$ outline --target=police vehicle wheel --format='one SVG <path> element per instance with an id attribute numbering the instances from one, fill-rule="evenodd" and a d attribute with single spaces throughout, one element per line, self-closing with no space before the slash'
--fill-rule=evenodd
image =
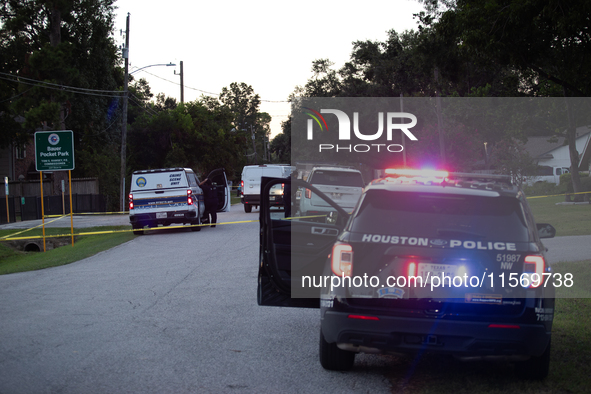
<path id="1" fill-rule="evenodd" d="M 246 213 L 251 213 L 252 209 L 252 206 L 250 205 L 244 204 L 244 209 Z"/>
<path id="2" fill-rule="evenodd" d="M 195 231 L 199 231 L 201 230 L 200 221 L 201 220 L 199 220 L 194 222 L 191 224 L 195 226 L 190 228 L 192 229 L 190 230 Z"/>
<path id="3" fill-rule="evenodd" d="M 198 225 L 196 226 L 191 228 L 192 231 L 199 231 L 201 230 L 201 226 L 200 225 L 202 224 L 201 217 L 201 213 L 198 208 L 196 216 L 198 218 L 193 222 L 190 224 L 194 225 Z"/>
<path id="4" fill-rule="evenodd" d="M 320 336 L 319 353 L 321 366 L 328 370 L 343 371 L 351 369 L 353 367 L 356 353 L 342 350 L 337 347 L 336 343 L 328 344 L 325 339 L 320 329 Z"/>
<path id="5" fill-rule="evenodd" d="M 548 344 L 546 349 L 542 355 L 536 357 L 532 356 L 529 360 L 517 363 L 516 364 L 517 372 L 518 376 L 524 379 L 535 380 L 541 380 L 547 377 L 549 372 L 550 356 L 551 340 Z"/>
<path id="6" fill-rule="evenodd" d="M 133 226 L 133 234 L 136 235 L 142 235 L 144 234 L 143 227 L 135 226 Z"/>

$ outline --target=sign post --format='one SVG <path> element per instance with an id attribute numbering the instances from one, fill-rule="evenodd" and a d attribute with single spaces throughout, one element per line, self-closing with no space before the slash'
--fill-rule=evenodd
<path id="1" fill-rule="evenodd" d="M 9 190 L 8 177 L 6 177 L 4 178 L 5 184 L 5 189 L 6 205 L 7 219 L 7 223 L 10 223 L 9 212 L 9 205 L 8 200 Z"/>
<path id="2" fill-rule="evenodd" d="M 71 188 L 71 170 L 75 169 L 74 154 L 74 146 L 73 131 L 69 130 L 65 131 L 44 131 L 35 133 L 35 154 L 36 170 L 40 172 L 41 176 L 41 188 L 44 249 L 45 252 L 45 238 L 44 215 L 43 199 L 42 178 L 42 171 L 69 171 L 70 187 L 70 210 L 72 243 L 74 247 L 73 226 L 73 222 Z"/>

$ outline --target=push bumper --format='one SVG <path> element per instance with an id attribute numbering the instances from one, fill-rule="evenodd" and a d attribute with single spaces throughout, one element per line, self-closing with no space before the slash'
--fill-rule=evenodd
<path id="1" fill-rule="evenodd" d="M 321 325 L 323 334 L 328 343 L 337 343 L 342 349 L 370 353 L 413 353 L 424 351 L 446 354 L 452 354 L 462 357 L 511 356 L 538 356 L 543 353 L 550 340 L 551 335 L 542 324 L 509 324 L 505 323 L 456 321 L 441 319 L 382 316 L 372 316 L 373 320 L 364 319 L 352 313 L 327 310 L 322 319 Z"/>
<path id="2" fill-rule="evenodd" d="M 154 212 L 150 213 L 132 214 L 129 216 L 131 225 L 136 227 L 151 226 L 153 227 L 161 224 L 166 225 L 176 223 L 189 223 L 194 221 L 196 217 L 196 211 L 190 210 L 179 210 L 181 211 Z"/>

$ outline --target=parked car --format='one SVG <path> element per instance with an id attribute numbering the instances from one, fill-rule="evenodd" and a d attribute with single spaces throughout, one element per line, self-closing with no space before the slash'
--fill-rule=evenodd
<path id="1" fill-rule="evenodd" d="M 291 188 L 310 189 L 332 209 L 323 222 L 308 221 L 306 217 L 286 219 L 269 209 L 268 194 L 273 185 L 286 180 L 266 179 L 262 187 L 259 273 L 257 297 L 259 305 L 320 308 L 319 358 L 322 366 L 330 370 L 346 370 L 353 367 L 356 353 L 415 353 L 429 352 L 456 356 L 461 359 L 505 359 L 515 362 L 518 374 L 526 378 L 542 379 L 547 376 L 550 362 L 551 331 L 554 314 L 554 286 L 540 279 L 553 275 L 544 256 L 545 250 L 540 238 L 554 237 L 556 230 L 549 224 L 536 224 L 523 193 L 507 176 L 402 170 L 390 172 L 386 177 L 372 181 L 365 189 L 351 215 L 316 187 L 300 180 L 292 180 Z"/>

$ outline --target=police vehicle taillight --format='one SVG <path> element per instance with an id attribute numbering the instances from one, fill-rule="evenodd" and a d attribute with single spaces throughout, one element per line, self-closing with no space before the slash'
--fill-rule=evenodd
<path id="1" fill-rule="evenodd" d="M 129 208 L 130 210 L 134 209 L 133 196 L 134 195 L 130 193 L 128 196 L 129 202 Z"/>
<path id="2" fill-rule="evenodd" d="M 543 257 L 538 255 L 527 255 L 524 260 L 524 267 L 523 271 L 524 275 L 528 277 L 529 281 L 522 282 L 525 284 L 529 283 L 528 288 L 536 288 L 540 286 L 544 281 L 543 275 L 545 268 L 545 261 Z"/>
<path id="3" fill-rule="evenodd" d="M 192 191 L 193 190 L 189 189 L 187 191 L 187 203 L 188 205 L 192 205 L 193 203 L 192 195 Z"/>
<path id="4" fill-rule="evenodd" d="M 245 181 L 241 180 L 241 187 L 240 185 L 241 189 L 241 193 L 243 196 L 244 192 L 244 182 Z"/>
<path id="5" fill-rule="evenodd" d="M 350 277 L 352 273 L 353 261 L 353 253 L 351 245 L 343 243 L 338 243 L 333 246 L 331 257 L 331 265 L 332 271 L 335 275 L 340 276 Z"/>
<path id="6" fill-rule="evenodd" d="M 412 261 L 408 263 L 407 268 L 407 278 L 414 277 L 416 276 L 417 270 L 417 266 L 416 262 Z"/>

